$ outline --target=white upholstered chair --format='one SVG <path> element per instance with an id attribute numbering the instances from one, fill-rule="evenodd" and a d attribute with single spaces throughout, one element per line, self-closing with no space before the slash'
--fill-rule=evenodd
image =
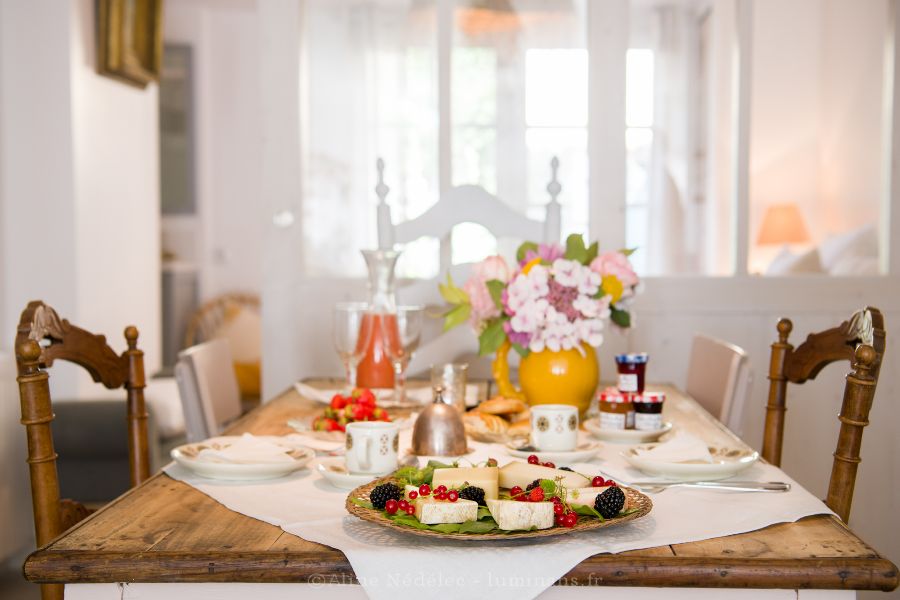
<path id="1" fill-rule="evenodd" d="M 744 406 L 752 383 L 752 373 L 749 360 L 744 350 L 733 344 L 700 334 L 696 334 L 693 339 L 685 391 L 730 429 L 740 435 L 742 427 Z"/>
<path id="2" fill-rule="evenodd" d="M 215 339 L 181 351 L 175 368 L 184 414 L 188 441 L 198 441 L 220 434 L 223 427 L 241 415 L 241 400 L 230 348 L 228 341 L 224 339 Z"/>

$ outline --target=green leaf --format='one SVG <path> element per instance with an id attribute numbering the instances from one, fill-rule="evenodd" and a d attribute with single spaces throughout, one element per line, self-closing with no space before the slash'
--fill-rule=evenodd
<path id="1" fill-rule="evenodd" d="M 530 353 L 529 349 L 524 347 L 517 343 L 512 343 L 512 347 L 522 358 L 526 357 Z"/>
<path id="2" fill-rule="evenodd" d="M 617 516 L 626 516 L 634 513 L 639 511 L 641 509 L 634 507 L 636 508 L 631 508 L 622 510 Z"/>
<path id="3" fill-rule="evenodd" d="M 587 248 L 585 246 L 583 238 L 581 234 L 571 234 L 566 241 L 566 249 L 564 257 L 567 259 L 576 261 L 580 263 L 584 264 L 588 254 Z"/>
<path id="4" fill-rule="evenodd" d="M 469 304 L 469 299 L 468 294 L 463 290 L 455 285 L 450 274 L 448 272 L 447 279 L 447 284 L 439 284 L 439 291 L 444 300 L 451 304 Z"/>
<path id="5" fill-rule="evenodd" d="M 490 518 L 485 520 L 467 521 L 458 525 L 458 533 L 487 533 L 497 529 L 497 525 L 493 518 Z"/>
<path id="6" fill-rule="evenodd" d="M 492 515 L 490 511 L 487 507 L 479 506 L 477 514 L 477 521 L 486 518 L 491 518 L 492 520 Z"/>
<path id="7" fill-rule="evenodd" d="M 533 242 L 524 242 L 518 247 L 516 254 L 516 258 L 517 262 L 522 262 L 525 258 L 526 255 L 529 250 L 534 251 L 536 254 L 538 250 L 538 245 Z"/>
<path id="8" fill-rule="evenodd" d="M 585 265 L 589 265 L 599 254 L 599 247 L 598 242 L 594 242 L 588 247 L 586 259 L 584 263 Z"/>
<path id="9" fill-rule="evenodd" d="M 611 318 L 612 322 L 621 327 L 626 328 L 631 327 L 631 321 L 630 314 L 626 311 L 611 307 Z"/>
<path id="10" fill-rule="evenodd" d="M 471 305 L 467 303 L 457 304 L 444 315 L 444 320 L 443 331 L 445 332 L 468 321 L 471 314 Z"/>
<path id="11" fill-rule="evenodd" d="M 414 515 L 402 514 L 398 513 L 394 515 L 389 515 L 385 514 L 395 522 L 404 525 L 416 528 L 417 529 L 429 529 L 433 527 L 429 525 L 421 523 Z"/>
<path id="12" fill-rule="evenodd" d="M 579 504 L 581 505 L 573 505 L 572 510 L 577 514 L 584 516 L 593 517 L 598 519 L 604 522 L 604 518 L 594 508 L 589 505 Z"/>
<path id="13" fill-rule="evenodd" d="M 543 489 L 545 498 L 550 498 L 556 494 L 557 490 L 557 485 L 555 481 L 547 479 L 542 479 L 540 482 L 540 487 Z"/>
<path id="14" fill-rule="evenodd" d="M 639 249 L 636 246 L 635 248 L 627 249 L 621 249 L 619 252 L 623 254 L 624 256 L 629 257 Z"/>
<path id="15" fill-rule="evenodd" d="M 446 523 L 442 524 L 438 524 L 427 526 L 430 530 L 438 531 L 444 533 L 455 533 L 460 532 L 461 524 L 455 523 Z"/>
<path id="16" fill-rule="evenodd" d="M 370 509 L 374 509 L 374 507 L 370 501 L 366 501 L 356 498 L 350 498 L 351 502 L 357 506 Z"/>
<path id="17" fill-rule="evenodd" d="M 504 330 L 503 325 L 506 320 L 505 318 L 499 318 L 489 323 L 479 337 L 479 356 L 486 356 L 492 354 L 498 350 L 506 338 L 506 334 Z"/>
<path id="18" fill-rule="evenodd" d="M 504 308 L 502 301 L 502 293 L 506 286 L 502 281 L 494 279 L 486 282 L 485 284 L 496 307 L 502 312 Z"/>

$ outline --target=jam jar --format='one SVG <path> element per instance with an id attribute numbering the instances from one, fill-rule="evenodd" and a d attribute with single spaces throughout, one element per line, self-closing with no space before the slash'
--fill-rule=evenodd
<path id="1" fill-rule="evenodd" d="M 661 430 L 663 426 L 662 411 L 665 398 L 665 394 L 661 392 L 647 392 L 640 395 L 634 395 L 632 399 L 635 413 L 634 418 L 634 426 L 636 430 L 653 431 L 657 431 Z"/>
<path id="2" fill-rule="evenodd" d="M 615 357 L 618 369 L 618 391 L 625 393 L 642 394 L 644 390 L 645 374 L 646 366 L 648 359 L 648 353 L 634 353 L 630 354 L 620 354 Z"/>
<path id="3" fill-rule="evenodd" d="M 633 429 L 634 427 L 635 412 L 631 394 L 624 394 L 614 389 L 608 389 L 599 393 L 599 414 L 600 428 L 616 430 Z"/>

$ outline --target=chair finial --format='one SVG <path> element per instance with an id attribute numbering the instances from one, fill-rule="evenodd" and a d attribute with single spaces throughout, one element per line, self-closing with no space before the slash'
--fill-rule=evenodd
<path id="1" fill-rule="evenodd" d="M 38 362 L 41 354 L 41 348 L 38 342 L 32 339 L 28 339 L 19 344 L 17 349 L 17 353 L 24 363 L 29 364 Z"/>
<path id="2" fill-rule="evenodd" d="M 792 330 L 793 326 L 791 319 L 783 318 L 778 321 L 777 325 L 777 329 L 779 336 L 779 343 L 787 343 L 788 338 Z"/>
<path id="3" fill-rule="evenodd" d="M 553 156 L 550 163 L 551 169 L 551 179 L 546 188 L 551 197 L 550 203 L 558 203 L 557 198 L 561 191 L 562 187 L 557 178 L 559 163 L 558 157 Z"/>
<path id="4" fill-rule="evenodd" d="M 855 366 L 859 369 L 867 371 L 872 370 L 877 358 L 877 353 L 873 347 L 867 344 L 859 344 L 855 351 Z"/>
<path id="5" fill-rule="evenodd" d="M 385 184 L 384 177 L 385 164 L 383 159 L 379 157 L 376 161 L 376 166 L 378 177 L 378 181 L 375 190 L 378 200 L 378 204 L 381 205 L 386 204 L 386 197 L 391 189 Z"/>
<path id="6" fill-rule="evenodd" d="M 138 330 L 135 326 L 131 325 L 125 328 L 124 333 L 125 338 L 126 338 L 129 350 L 135 350 L 139 334 Z"/>

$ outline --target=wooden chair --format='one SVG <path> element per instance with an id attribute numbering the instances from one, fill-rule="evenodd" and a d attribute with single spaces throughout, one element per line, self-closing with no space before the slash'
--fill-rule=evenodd
<path id="1" fill-rule="evenodd" d="M 860 457 L 860 450 L 863 430 L 869 424 L 868 417 L 874 396 L 885 347 L 884 318 L 878 308 L 868 307 L 855 313 L 849 320 L 834 328 L 818 333 L 810 334 L 802 344 L 795 348 L 787 341 L 794 324 L 788 319 L 781 319 L 777 325 L 779 340 L 772 345 L 769 379 L 770 383 L 762 455 L 770 463 L 780 466 L 782 450 L 787 383 L 801 384 L 816 377 L 827 364 L 843 360 L 850 360 L 853 370 L 847 376 L 839 419 L 841 423 L 827 495 L 825 502 L 844 522 L 848 521 Z"/>
<path id="2" fill-rule="evenodd" d="M 110 389 L 124 387 L 127 394 L 127 419 L 131 484 L 135 486 L 147 479 L 150 473 L 146 414 L 143 393 L 145 382 L 142 351 L 137 349 L 138 330 L 133 326 L 127 327 L 124 333 L 128 348 L 119 356 L 106 343 L 105 336 L 92 334 L 59 318 L 54 309 L 39 301 L 31 301 L 22 313 L 18 327 L 15 343 L 22 418 L 26 430 L 36 538 L 38 547 L 43 546 L 90 513 L 84 506 L 71 500 L 61 500 L 51 426 L 54 417 L 50 397 L 48 368 L 58 359 L 72 362 L 86 369 L 95 381 Z M 62 599 L 63 585 L 43 585 L 42 599 Z"/>
<path id="3" fill-rule="evenodd" d="M 740 435 L 742 426 L 744 404 L 749 393 L 752 377 L 748 356 L 743 349 L 733 344 L 697 333 L 693 339 L 690 357 L 685 391 L 731 430 Z"/>
<path id="4" fill-rule="evenodd" d="M 228 339 L 232 347 L 233 366 L 241 393 L 249 406 L 258 405 L 261 392 L 261 340 L 260 301 L 258 295 L 241 293 L 230 293 L 215 298 L 203 304 L 193 316 L 187 328 L 183 347 L 188 348 L 200 343 L 219 338 Z"/>

